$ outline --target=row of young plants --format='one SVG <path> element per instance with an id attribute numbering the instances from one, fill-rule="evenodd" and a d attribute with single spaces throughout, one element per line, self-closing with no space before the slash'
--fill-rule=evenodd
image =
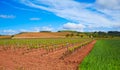
<path id="1" fill-rule="evenodd" d="M 68 52 L 70 52 L 71 53 L 80 48 L 83 47 L 93 41 L 91 40 L 86 40 L 88 41 L 84 41 L 79 44 L 79 45 L 71 47 L 68 48 Z"/>
<path id="2" fill-rule="evenodd" d="M 115 40 L 116 39 L 112 40 L 108 39 L 110 40 L 98 40 L 90 54 L 87 56 L 79 66 L 79 70 L 120 70 L 120 39 L 118 40 L 119 39 Z"/>
<path id="3" fill-rule="evenodd" d="M 73 38 L 56 38 L 54 39 L 0 39 L 0 46 L 8 48 L 12 48 L 10 47 L 15 48 L 22 48 L 26 47 L 31 49 L 33 48 L 37 48 L 52 49 L 62 47 L 66 47 L 68 45 L 78 43 L 84 41 L 88 40 L 87 39 Z"/>
<path id="4" fill-rule="evenodd" d="M 63 56 L 61 58 L 61 59 L 65 59 L 63 58 L 71 54 L 75 51 L 82 47 L 83 47 L 88 44 L 92 42 L 94 40 L 92 39 L 87 39 L 87 40 L 80 42 L 71 46 L 69 45 L 70 46 L 65 48 L 67 48 L 67 51 L 63 53 Z"/>

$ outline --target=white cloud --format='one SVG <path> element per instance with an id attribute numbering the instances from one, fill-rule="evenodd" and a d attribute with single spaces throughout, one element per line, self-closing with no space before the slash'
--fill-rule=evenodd
<path id="1" fill-rule="evenodd" d="M 33 30 L 34 32 L 38 32 L 42 29 L 39 27 L 34 27 Z"/>
<path id="2" fill-rule="evenodd" d="M 17 31 L 10 29 L 6 29 L 8 30 L 0 30 L 0 33 L 4 35 L 12 35 L 17 33 Z"/>
<path id="3" fill-rule="evenodd" d="M 120 15 L 120 0 L 96 0 L 96 2 L 92 4 L 85 3 L 81 3 L 74 0 L 63 0 L 65 1 L 57 0 L 37 0 L 33 1 L 29 0 L 20 0 L 19 2 L 28 6 L 33 7 L 31 8 L 36 8 L 44 10 L 51 12 L 60 17 L 63 18 L 68 19 L 66 20 L 72 21 L 76 23 L 80 23 L 82 25 L 86 26 L 86 28 L 97 28 L 101 27 L 106 28 L 113 28 L 111 27 L 120 25 L 120 19 L 119 21 Z"/>
<path id="4" fill-rule="evenodd" d="M 100 7 L 106 9 L 106 8 L 109 9 L 116 10 L 120 10 L 120 0 L 96 0 L 96 4 Z"/>
<path id="5" fill-rule="evenodd" d="M 7 19 L 8 18 L 12 19 L 16 17 L 13 15 L 5 15 L 1 14 L 0 17 L 1 18 Z"/>
<path id="6" fill-rule="evenodd" d="M 3 30 L 3 32 L 15 32 L 15 31 L 10 29 L 8 30 Z"/>
<path id="7" fill-rule="evenodd" d="M 35 27 L 28 29 L 21 29 L 17 30 L 11 29 L 7 29 L 3 30 L 5 29 L 1 30 L 0 29 L 0 34 L 5 35 L 12 35 L 17 34 L 21 32 L 34 32 L 47 31 L 52 31 L 54 29 L 50 26 L 43 26 L 41 27 Z"/>
<path id="8" fill-rule="evenodd" d="M 27 29 L 22 29 L 18 30 L 18 32 L 33 32 L 31 30 Z"/>
<path id="9" fill-rule="evenodd" d="M 30 20 L 40 20 L 40 18 L 35 18 L 37 17 L 33 18 L 30 18 Z"/>
<path id="10" fill-rule="evenodd" d="M 78 31 L 83 32 L 83 30 L 85 27 L 85 26 L 81 24 L 71 23 L 69 22 L 63 25 L 63 29 L 71 30 L 75 30 Z"/>
<path id="11" fill-rule="evenodd" d="M 41 31 L 52 31 L 53 29 L 53 28 L 45 26 L 41 28 Z"/>
<path id="12" fill-rule="evenodd" d="M 35 27 L 33 28 L 35 32 L 44 31 L 52 31 L 53 29 L 53 28 L 48 26 L 44 26 L 42 27 Z"/>
<path id="13" fill-rule="evenodd" d="M 52 31 L 54 29 L 50 26 L 43 26 L 41 27 L 35 27 L 28 29 L 21 29 L 17 31 L 19 32 L 34 32 L 47 31 Z"/>

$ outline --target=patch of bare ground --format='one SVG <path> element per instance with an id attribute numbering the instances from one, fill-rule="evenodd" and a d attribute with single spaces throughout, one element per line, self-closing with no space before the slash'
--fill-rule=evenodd
<path id="1" fill-rule="evenodd" d="M 28 49 L 24 48 L 24 49 L 22 48 L 16 49 L 12 49 L 2 50 L 4 49 L 0 48 L 0 70 L 76 70 L 79 63 L 81 63 L 81 62 L 86 55 L 92 50 L 93 46 L 94 45 L 96 41 L 92 41 L 91 43 L 77 50 L 68 56 L 63 58 L 64 59 L 60 59 L 67 50 L 66 48 L 60 48 L 53 51 L 51 51 L 49 52 L 43 49 Z"/>

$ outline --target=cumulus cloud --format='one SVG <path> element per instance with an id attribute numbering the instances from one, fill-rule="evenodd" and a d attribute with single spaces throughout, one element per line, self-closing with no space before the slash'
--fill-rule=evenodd
<path id="1" fill-rule="evenodd" d="M 4 35 L 12 35 L 18 33 L 14 30 L 10 29 L 5 29 L 7 30 L 0 30 L 0 33 Z"/>
<path id="2" fill-rule="evenodd" d="M 94 3 L 89 3 L 91 4 L 78 2 L 74 0 L 66 0 L 62 1 L 58 0 L 34 0 L 36 1 L 28 0 L 19 0 L 19 3 L 21 3 L 27 6 L 34 8 L 45 10 L 51 12 L 60 17 L 76 23 L 77 26 L 78 24 L 79 23 L 89 29 L 90 28 L 101 28 L 99 27 L 106 28 L 113 28 L 111 27 L 116 26 L 120 25 L 120 19 L 119 21 L 120 15 L 120 0 L 96 0 L 96 2 Z"/>
<path id="3" fill-rule="evenodd" d="M 28 29 L 21 29 L 17 30 L 11 29 L 6 29 L 0 30 L 0 34 L 5 35 L 12 35 L 17 34 L 21 32 L 34 32 L 47 31 L 52 31 L 54 29 L 50 26 L 43 26 L 39 27 L 35 27 Z"/>
<path id="4" fill-rule="evenodd" d="M 52 31 L 54 29 L 50 26 L 42 26 L 40 27 L 35 27 L 28 29 L 21 29 L 17 31 L 19 32 L 34 32 L 47 31 Z"/>
<path id="5" fill-rule="evenodd" d="M 33 21 L 34 20 L 38 21 L 36 20 L 40 20 L 40 18 L 38 18 L 34 17 L 36 18 L 31 18 L 29 19 Z"/>
<path id="6" fill-rule="evenodd" d="M 11 19 L 15 18 L 15 16 L 13 15 L 7 15 L 1 14 L 0 17 L 1 18 L 8 19 L 6 18 Z"/>
<path id="7" fill-rule="evenodd" d="M 45 26 L 46 27 L 42 27 L 41 31 L 52 31 L 53 29 L 53 28 Z"/>
<path id="8" fill-rule="evenodd" d="M 36 32 L 43 31 L 52 31 L 53 29 L 53 28 L 48 26 L 44 26 L 42 27 L 34 27 L 34 31 Z"/>
<path id="9" fill-rule="evenodd" d="M 71 23 L 69 22 L 63 25 L 63 29 L 72 30 L 74 30 L 82 32 L 85 27 L 85 26 L 81 24 Z"/>
<path id="10" fill-rule="evenodd" d="M 31 32 L 30 28 L 29 30 L 27 29 L 21 29 L 17 31 L 20 32 Z"/>

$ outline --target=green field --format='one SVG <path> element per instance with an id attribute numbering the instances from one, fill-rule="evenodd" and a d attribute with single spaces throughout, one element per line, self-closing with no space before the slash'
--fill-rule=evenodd
<path id="1" fill-rule="evenodd" d="M 79 70 L 120 70 L 120 40 L 98 40 L 90 54 L 87 56 L 79 66 Z"/>

